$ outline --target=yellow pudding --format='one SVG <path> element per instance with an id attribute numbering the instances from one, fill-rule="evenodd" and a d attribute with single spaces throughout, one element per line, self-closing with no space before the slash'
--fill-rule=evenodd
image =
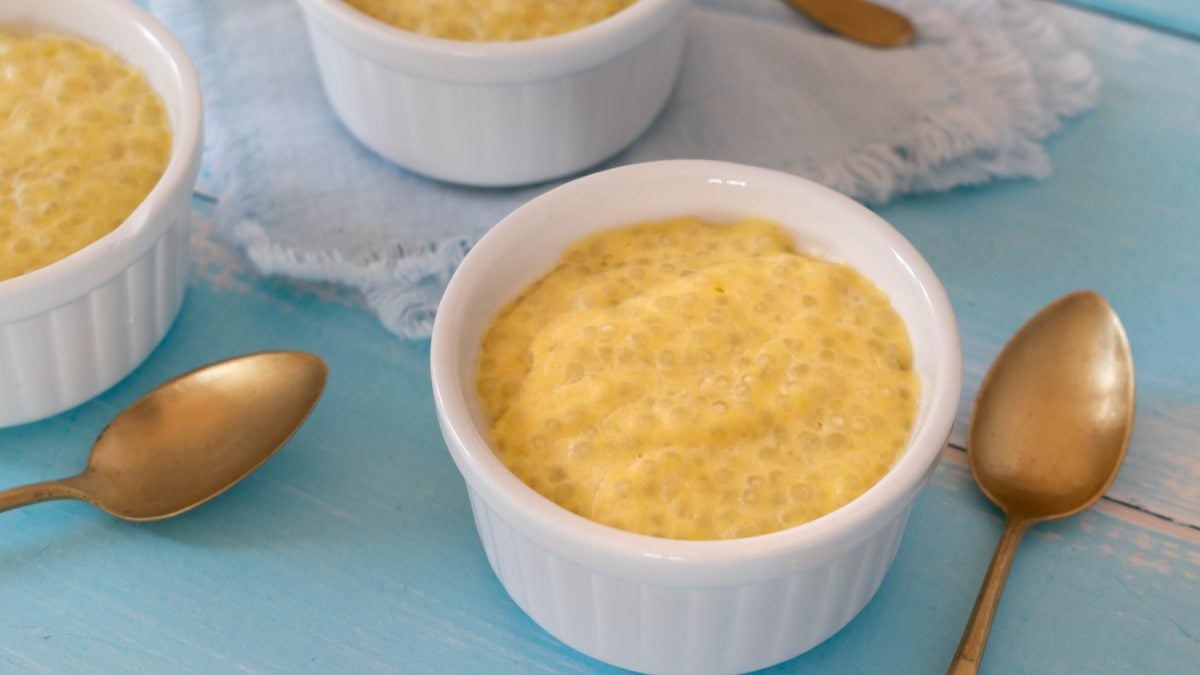
<path id="1" fill-rule="evenodd" d="M 540 38 L 576 30 L 609 17 L 632 4 L 634 0 L 347 0 L 347 4 L 374 18 L 399 28 L 435 37 L 466 41 L 512 41 Z"/>
<path id="2" fill-rule="evenodd" d="M 914 419 L 920 383 L 912 368 L 912 350 L 904 323 L 879 289 L 849 266 L 798 254 L 789 234 L 772 222 L 752 218 L 725 224 L 684 218 L 604 231 L 569 247 L 557 266 L 500 311 L 485 334 L 477 368 L 476 391 L 489 420 L 491 440 L 500 460 L 526 484 L 561 506 L 597 522 L 638 533 L 678 539 L 727 539 L 768 533 L 813 520 L 853 500 L 882 478 L 905 448 Z"/>
<path id="3" fill-rule="evenodd" d="M 163 174 L 171 150 L 171 134 L 162 102 L 139 71 L 103 49 L 73 37 L 0 26 L 0 280 L 16 277 L 49 264 L 87 246 L 120 225 L 143 200 Z"/>

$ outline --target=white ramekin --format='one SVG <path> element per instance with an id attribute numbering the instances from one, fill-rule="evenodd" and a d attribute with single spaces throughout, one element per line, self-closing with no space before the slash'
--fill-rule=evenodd
<path id="1" fill-rule="evenodd" d="M 932 473 L 951 428 L 960 394 L 961 355 L 955 317 L 942 285 L 916 250 L 890 225 L 852 200 L 810 181 L 770 170 L 720 162 L 685 160 L 626 166 L 578 179 L 528 202 L 494 227 L 470 252 L 451 280 L 436 317 L 431 348 L 431 368 L 436 406 L 448 449 L 465 479 L 481 541 L 494 571 L 517 604 L 552 635 L 585 654 L 634 671 L 716 673 L 752 670 L 790 659 L 826 639 L 852 619 L 877 590 L 896 553 L 914 499 Z M 523 484 L 498 461 L 486 441 L 486 419 L 474 394 L 475 362 L 485 328 L 501 305 L 550 269 L 568 244 L 600 229 L 681 215 L 726 219 L 755 215 L 773 219 L 793 232 L 801 250 L 852 265 L 887 293 L 909 330 L 922 389 L 917 419 L 907 450 L 884 478 L 859 498 L 823 518 L 789 530 L 738 540 L 698 542 L 654 538 L 605 527 L 561 509 Z"/>
<path id="2" fill-rule="evenodd" d="M 0 428 L 40 419 L 85 402 L 119 381 L 145 359 L 164 336 L 178 312 L 186 287 L 191 196 L 201 156 L 202 112 L 199 84 L 186 53 L 166 29 L 148 14 L 127 0 L 6 0 L 0 6 L 0 23 L 29 24 L 81 37 L 110 50 L 140 69 L 165 102 L 173 133 L 173 146 L 166 172 L 139 207 L 117 229 L 91 245 L 48 266 L 0 283 Z"/>
<path id="3" fill-rule="evenodd" d="M 667 100 L 681 64 L 688 0 L 641 0 L 608 19 L 566 34 L 518 42 L 479 43 L 439 39 L 397 29 L 359 12 L 340 0 L 297 0 L 304 11 L 314 54 L 328 99 L 340 120 L 358 139 L 384 157 L 421 174 L 450 182 L 483 186 L 510 186 L 537 182 L 577 172 L 610 157 L 632 142 L 648 127 Z"/>

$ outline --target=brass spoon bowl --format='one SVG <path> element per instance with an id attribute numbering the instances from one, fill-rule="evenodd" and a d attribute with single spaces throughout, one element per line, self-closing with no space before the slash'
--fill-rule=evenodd
<path id="1" fill-rule="evenodd" d="M 32 484 L 0 492 L 0 512 L 48 500 L 77 499 L 91 503 L 114 516 L 133 521 L 157 520 L 178 514 L 210 500 L 253 471 L 282 446 L 303 423 L 320 398 L 329 369 L 321 358 L 305 352 L 277 351 L 247 355 L 212 364 L 179 377 L 156 388 L 118 415 L 98 437 L 84 473 L 69 478 Z"/>
<path id="2" fill-rule="evenodd" d="M 865 0 L 783 0 L 806 15 L 816 23 L 833 32 L 855 41 L 871 46 L 887 48 L 903 46 L 911 42 L 915 34 L 914 26 L 906 17 L 890 9 Z"/>
<path id="3" fill-rule="evenodd" d="M 986 496 L 1006 513 L 1007 521 L 949 672 L 974 673 L 978 669 L 1009 570 L 1022 535 L 1036 522 L 1066 517 L 1087 508 L 1102 496 L 1117 474 L 1125 454 L 1133 424 L 1135 397 L 1134 368 L 1130 348 L 1119 318 L 1102 296 L 1090 291 L 1078 291 L 1054 301 L 1031 318 L 1004 348 L 981 383 L 968 435 L 968 457 L 973 476 Z"/>

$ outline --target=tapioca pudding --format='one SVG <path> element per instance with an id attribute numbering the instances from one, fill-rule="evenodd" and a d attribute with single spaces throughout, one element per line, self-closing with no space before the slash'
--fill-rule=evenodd
<path id="1" fill-rule="evenodd" d="M 607 18 L 632 4 L 636 0 L 441 0 L 434 2 L 427 0 L 346 0 L 347 4 L 379 20 L 399 28 L 431 36 L 455 40 L 492 42 L 524 40 L 551 36 L 579 29 Z"/>
<path id="2" fill-rule="evenodd" d="M 502 308 L 484 335 L 475 386 L 489 421 L 490 438 L 500 460 L 526 484 L 566 509 L 598 522 L 634 532 L 677 539 L 727 539 L 768 533 L 811 521 L 846 504 L 877 483 L 904 451 L 915 416 L 920 384 L 912 368 L 912 350 L 905 325 L 883 293 L 852 267 L 798 253 L 790 236 L 776 224 L 754 218 L 727 223 L 682 218 L 604 231 L 573 244 L 552 271 Z"/>
<path id="3" fill-rule="evenodd" d="M 0 25 L 0 280 L 16 277 L 47 265 L 80 250 L 115 229 L 136 209 L 163 174 L 171 151 L 171 131 L 162 101 L 139 71 L 105 49 L 79 39 L 32 28 Z"/>

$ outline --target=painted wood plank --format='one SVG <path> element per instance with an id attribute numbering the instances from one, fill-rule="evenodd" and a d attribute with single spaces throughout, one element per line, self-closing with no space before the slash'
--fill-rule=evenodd
<path id="1" fill-rule="evenodd" d="M 1200 135 L 1200 88 L 1186 85 L 1200 75 L 1200 47 L 1198 43 L 1069 8 L 1054 8 L 1055 15 L 1071 36 L 1091 53 L 1105 80 L 1100 106 L 1049 142 L 1055 173 L 1043 182 L 1006 182 L 945 194 L 906 199 L 879 210 L 921 249 L 946 285 L 957 313 L 963 338 L 965 382 L 954 442 L 963 444 L 970 408 L 981 377 L 1005 341 L 1032 313 L 1053 298 L 1079 288 L 1093 287 L 1109 298 L 1125 323 L 1135 355 L 1139 401 L 1134 435 L 1127 461 L 1110 494 L 1192 526 L 1200 524 L 1200 357 L 1195 336 L 1200 334 L 1200 317 L 1196 300 L 1200 285 Z"/>
<path id="2" fill-rule="evenodd" d="M 554 641 L 519 611 L 492 576 L 475 535 L 463 486 L 437 432 L 426 370 L 427 344 L 395 341 L 362 312 L 319 293 L 254 279 L 222 263 L 219 272 L 193 284 L 178 324 L 148 364 L 99 400 L 52 420 L 0 432 L 0 475 L 13 483 L 68 473 L 80 467 L 86 445 L 115 411 L 170 374 L 228 354 L 274 347 L 310 349 L 325 355 L 332 368 L 331 388 L 310 422 L 283 451 L 242 484 L 200 510 L 170 521 L 138 525 L 115 521 L 82 504 L 61 501 L 0 515 L 0 671 L 221 672 L 591 672 L 607 669 Z M 1200 659 L 1193 614 L 1200 597 L 1200 545 L 1096 512 L 1040 529 L 1025 543 L 996 626 L 986 672 L 1182 671 Z M 923 672 L 942 668 L 954 647 L 1000 527 L 999 515 L 979 496 L 961 462 L 945 462 L 918 503 L 895 567 L 868 610 L 833 639 L 775 672 Z"/>
<path id="3" fill-rule="evenodd" d="M 257 279 L 232 253 L 202 237 L 195 242 L 197 272 L 178 324 L 143 368 L 99 399 L 45 422 L 0 431 L 0 482 L 6 485 L 72 473 L 82 467 L 87 446 L 111 416 L 153 385 L 192 366 L 239 352 L 288 347 L 319 351 L 333 366 L 329 392 L 310 422 L 281 453 L 239 486 L 204 508 L 175 520 L 147 525 L 121 524 L 80 503 L 52 503 L 0 515 L 0 672 L 589 672 L 605 669 L 549 638 L 515 607 L 492 576 L 475 536 L 462 483 L 442 446 L 428 389 L 427 344 L 397 341 L 338 290 Z M 1114 494 L 1193 524 L 1200 501 L 1195 445 L 1200 407 L 1200 359 L 1195 358 L 1198 231 L 1196 97 L 1177 85 L 1198 70 L 1195 44 L 1063 9 L 1071 30 L 1091 47 L 1109 83 L 1103 107 L 1052 142 L 1057 174 L 1045 183 L 1010 183 L 901 202 L 882 211 L 922 248 L 947 284 L 962 322 L 969 394 L 1006 336 L 1044 301 L 1078 286 L 1093 286 L 1110 296 L 1126 320 L 1138 359 L 1141 400 L 1135 445 Z M 1038 526 L 1019 555 L 990 644 L 985 672 L 1192 672 L 1200 662 L 1200 541 L 1185 528 L 1171 529 L 1110 503 L 1067 522 Z M 1000 528 L 999 516 L 972 486 L 960 456 L 951 454 L 918 502 L 896 564 L 876 599 L 844 632 L 775 672 L 940 672 L 953 650 Z"/>
<path id="4" fill-rule="evenodd" d="M 1104 13 L 1116 18 L 1195 38 L 1200 38 L 1200 4 L 1191 0 L 1050 0 L 1054 2 L 1072 5 Z"/>

